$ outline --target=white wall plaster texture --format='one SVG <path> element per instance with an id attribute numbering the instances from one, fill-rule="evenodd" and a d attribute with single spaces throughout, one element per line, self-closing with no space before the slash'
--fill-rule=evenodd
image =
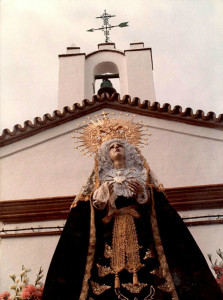
<path id="1" fill-rule="evenodd" d="M 72 138 L 74 130 L 78 124 L 87 118 L 83 117 L 48 130 L 13 144 L 3 147 L 1 153 L 1 200 L 27 199 L 32 198 L 74 195 L 78 193 L 87 176 L 93 167 L 94 161 L 92 157 L 83 157 L 78 150 L 73 149 L 75 145 Z M 141 120 L 149 125 L 149 130 L 152 135 L 149 140 L 149 145 L 142 149 L 143 154 L 158 177 L 165 187 L 172 187 L 189 186 L 222 183 L 223 175 L 223 171 L 221 167 L 223 163 L 223 140 L 222 131 L 214 129 L 195 126 L 147 117 L 137 116 L 137 120 Z M 108 112 L 117 112 L 117 111 L 109 109 Z M 96 113 L 100 114 L 102 110 Z"/>
<path id="2" fill-rule="evenodd" d="M 1 149 L 1 200 L 31 199 L 32 198 L 74 195 L 78 193 L 82 184 L 84 183 L 94 164 L 93 158 L 83 157 L 78 150 L 74 150 L 73 132 L 78 123 L 82 123 L 87 117 L 82 117 L 38 134 L 7 146 Z M 141 120 L 148 124 L 151 135 L 149 145 L 141 150 L 151 167 L 165 187 L 187 186 L 222 183 L 223 143 L 222 131 L 214 129 L 195 126 L 137 115 L 137 120 Z M 0 241 L 0 252 L 1 266 L 0 277 L 1 281 L 0 290 L 6 290 L 11 282 L 8 274 L 20 272 L 22 264 L 32 269 L 31 277 L 37 273 L 39 267 L 43 265 L 45 276 L 59 236 L 41 237 L 6 239 Z M 216 259 L 215 250 L 222 246 L 222 225 L 211 225 L 207 226 L 188 227 L 206 257 L 211 252 Z M 197 216 L 205 214 L 221 214 L 223 210 L 202 210 L 191 212 L 181 212 L 181 216 Z M 26 227 L 43 224 L 39 222 L 25 224 Z M 45 222 L 57 226 L 59 221 Z M 120 113 L 116 110 L 105 109 L 109 112 Z M 16 224 L 6 227 L 22 226 Z M 99 114 L 104 110 L 89 115 Z"/>
<path id="3" fill-rule="evenodd" d="M 58 96 L 58 109 L 61 109 L 65 106 L 71 106 L 75 103 L 80 103 L 83 99 L 87 99 L 91 100 L 93 95 L 98 93 L 94 91 L 93 86 L 95 83 L 95 75 L 99 75 L 107 73 L 119 73 L 120 91 L 121 98 L 122 97 L 127 94 L 131 95 L 133 97 L 138 97 L 143 100 L 147 99 L 151 101 L 155 101 L 155 93 L 153 76 L 151 50 L 144 48 L 143 43 L 137 46 L 137 51 L 125 51 L 116 50 L 113 45 L 98 45 L 100 50 L 97 50 L 88 56 L 83 55 L 65 56 L 59 57 L 59 73 Z M 133 49 L 134 45 L 129 47 Z M 99 66 L 104 68 L 100 70 Z"/>
<path id="4" fill-rule="evenodd" d="M 9 287 L 14 283 L 8 275 L 14 274 L 19 275 L 21 272 L 22 265 L 28 268 L 31 268 L 31 270 L 28 274 L 30 280 L 30 284 L 34 284 L 34 281 L 39 270 L 40 266 L 42 266 L 44 270 L 44 276 L 42 281 L 44 282 L 49 266 L 51 259 L 56 247 L 59 238 L 59 234 L 55 236 L 46 236 L 28 237 L 0 239 L 0 291 L 9 290 Z M 41 222 L 18 224 L 3 225 L 4 229 L 24 228 L 44 226 L 62 226 L 66 222 L 59 220 L 57 221 Z"/>

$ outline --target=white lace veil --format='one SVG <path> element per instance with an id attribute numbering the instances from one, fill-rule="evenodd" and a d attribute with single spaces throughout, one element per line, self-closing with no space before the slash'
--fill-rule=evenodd
<path id="1" fill-rule="evenodd" d="M 126 168 L 128 168 L 133 167 L 142 172 L 144 172 L 144 162 L 140 154 L 137 152 L 136 147 L 130 144 L 125 140 L 119 139 L 111 139 L 111 140 L 104 142 L 98 151 L 97 158 L 98 169 L 99 179 L 106 173 L 113 168 L 113 164 L 109 154 L 110 145 L 115 142 L 119 143 L 120 144 L 124 147 L 125 151 L 125 162 Z"/>
<path id="2" fill-rule="evenodd" d="M 100 183 L 100 178 L 110 170 L 113 168 L 113 164 L 109 155 L 110 144 L 114 142 L 118 142 L 124 147 L 125 151 L 125 158 L 126 168 L 133 167 L 142 172 L 147 176 L 147 183 L 157 186 L 160 184 L 153 172 L 152 176 L 145 159 L 139 151 L 134 145 L 129 144 L 126 140 L 118 139 L 112 139 L 103 143 L 99 149 L 95 159 L 95 167 L 92 171 L 86 182 L 82 187 L 79 194 L 76 197 L 71 207 L 75 207 L 78 201 L 84 199 L 85 201 L 89 200 L 95 189 Z"/>

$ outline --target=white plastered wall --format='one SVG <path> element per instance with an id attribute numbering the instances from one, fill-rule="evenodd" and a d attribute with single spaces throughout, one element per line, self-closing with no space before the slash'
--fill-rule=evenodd
<path id="1" fill-rule="evenodd" d="M 101 64 L 102 65 L 106 65 L 107 63 L 108 67 L 110 62 L 111 63 L 116 64 L 119 75 L 120 85 L 120 92 L 121 96 L 128 94 L 128 87 L 127 80 L 126 65 L 125 56 L 114 50 L 113 51 L 97 52 L 86 59 L 85 68 L 85 98 L 87 99 L 91 99 L 93 94 L 92 83 L 93 85 L 95 81 L 94 77 L 95 73 L 95 69 Z M 110 72 L 110 69 L 108 68 L 106 72 Z"/>
<path id="2" fill-rule="evenodd" d="M 58 109 L 61 110 L 64 106 L 68 106 L 72 107 L 73 104 L 79 102 L 79 99 L 84 99 L 85 69 L 85 55 L 77 54 L 72 55 L 74 56 L 65 56 L 59 57 L 59 81 L 58 86 Z"/>
<path id="3" fill-rule="evenodd" d="M 82 185 L 93 167 L 93 158 L 82 157 L 79 151 L 73 149 L 74 146 L 72 136 L 77 125 L 87 118 L 83 117 L 77 120 L 71 121 L 28 138 L 1 148 L 1 201 L 7 200 L 28 199 L 32 198 L 74 195 L 78 193 Z M 149 130 L 152 135 L 148 146 L 141 151 L 158 177 L 165 187 L 187 186 L 222 183 L 223 176 L 222 165 L 223 140 L 222 131 L 154 118 L 137 116 L 137 120 L 141 120 L 149 126 Z M 37 273 L 39 267 L 43 266 L 45 275 L 57 242 L 58 236 L 42 237 L 4 239 L 0 241 L 0 261 L 1 265 L 0 278 L 0 290 L 8 289 L 9 279 L 7 274 L 20 273 L 22 263 L 33 270 L 32 276 Z M 210 225 L 208 226 L 198 226 L 189 228 L 207 259 L 207 253 L 214 253 L 218 247 L 222 248 L 222 239 L 223 225 Z M 1 224 L 6 229 L 20 226 L 33 227 L 48 225 L 57 226 L 64 223 L 64 221 L 52 221 L 9 225 Z M 203 211 L 181 212 L 181 216 L 198 216 L 206 214 L 223 214 L 222 210 Z M 105 111 L 118 112 L 110 109 Z"/>
<path id="4" fill-rule="evenodd" d="M 32 270 L 28 274 L 30 280 L 30 284 L 34 284 L 37 275 L 40 267 L 42 267 L 44 271 L 44 276 L 42 280 L 40 280 L 44 282 L 50 262 L 56 247 L 59 237 L 59 235 L 55 236 L 36 236 L 32 237 L 10 238 L 0 239 L 0 292 L 2 291 L 9 290 L 9 288 L 13 283 L 12 279 L 8 276 L 13 274 L 20 275 L 23 264 L 26 268 L 30 268 Z M 59 221 L 39 222 L 32 223 L 8 224 L 9 225 L 0 223 L 0 229 L 4 228 L 5 230 L 9 229 L 22 228 L 38 227 L 63 226 L 65 221 L 57 220 Z"/>
<path id="5" fill-rule="evenodd" d="M 0 200 L 8 200 L 73 195 L 77 194 L 90 171 L 93 166 L 93 158 L 83 157 L 78 150 L 74 150 L 74 141 L 72 137 L 77 124 L 82 122 L 87 117 L 83 117 L 78 119 L 45 131 L 33 136 L 4 147 L 1 150 L 1 189 Z M 189 125 L 182 123 L 153 118 L 138 115 L 137 119 L 142 121 L 147 124 L 151 135 L 148 146 L 142 149 L 142 153 L 147 159 L 151 167 L 165 187 L 173 187 L 188 186 L 223 183 L 223 171 L 222 167 L 223 163 L 223 140 L 222 131 L 215 129 Z M 93 117 L 95 113 L 88 115 Z M 111 112 L 116 110 L 105 110 Z"/>
<path id="6" fill-rule="evenodd" d="M 134 97 L 138 97 L 142 100 L 148 100 L 152 102 L 156 100 L 153 76 L 152 65 L 152 58 L 150 49 L 133 49 L 129 51 L 125 51 L 126 61 L 127 74 L 128 86 L 128 94 Z"/>
<path id="7" fill-rule="evenodd" d="M 144 48 L 144 43 L 138 43 L 134 44 L 130 44 L 130 49 L 123 52 L 115 49 L 115 44 L 98 44 L 99 50 L 93 52 L 87 55 L 80 53 L 80 49 L 68 50 L 67 54 L 58 56 L 60 64 L 59 71 L 58 102 L 58 109 L 60 110 L 65 106 L 71 106 L 75 103 L 78 103 L 84 99 L 88 99 L 91 100 L 93 95 L 97 94 L 97 90 L 94 92 L 95 75 L 98 75 L 99 67 L 100 65 L 103 72 L 99 72 L 99 74 L 115 72 L 119 74 L 120 92 L 121 98 L 125 95 L 130 95 L 133 97 L 138 97 L 142 100 L 146 100 L 155 101 L 155 93 L 153 76 L 151 48 Z"/>

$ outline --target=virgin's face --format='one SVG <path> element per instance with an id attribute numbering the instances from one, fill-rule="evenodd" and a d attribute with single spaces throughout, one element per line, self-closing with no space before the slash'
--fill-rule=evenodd
<path id="1" fill-rule="evenodd" d="M 113 142 L 115 143 L 111 143 L 109 149 L 109 155 L 112 161 L 114 162 L 116 160 L 124 160 L 125 158 L 125 150 L 123 146 L 119 143 L 117 142 Z"/>

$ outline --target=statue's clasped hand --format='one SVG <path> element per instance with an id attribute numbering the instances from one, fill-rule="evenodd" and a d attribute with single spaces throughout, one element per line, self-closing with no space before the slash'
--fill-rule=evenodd
<path id="1" fill-rule="evenodd" d="M 129 181 L 128 184 L 130 191 L 135 195 L 137 195 L 143 193 L 144 190 L 142 185 L 139 181 L 135 180 L 136 181 L 131 180 L 133 181 Z"/>

